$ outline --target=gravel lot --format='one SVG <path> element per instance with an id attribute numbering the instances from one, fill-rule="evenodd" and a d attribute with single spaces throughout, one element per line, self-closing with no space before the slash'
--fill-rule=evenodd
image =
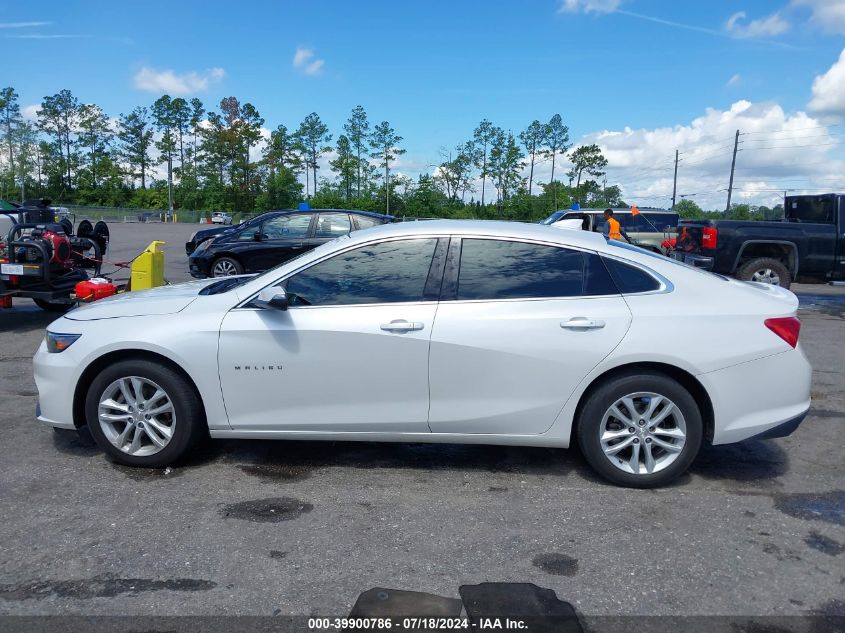
<path id="1" fill-rule="evenodd" d="M 134 470 L 114 465 L 84 441 L 52 432 L 34 421 L 36 393 L 29 360 L 53 317 L 22 301 L 0 315 L 0 614 L 245 614 L 346 615 L 362 591 L 377 587 L 426 592 L 456 598 L 461 585 L 488 582 L 532 583 L 553 590 L 581 614 L 756 615 L 845 614 L 845 465 L 842 436 L 845 414 L 845 288 L 795 285 L 802 300 L 802 343 L 815 369 L 811 415 L 793 436 L 704 449 L 688 476 L 670 488 L 653 491 L 622 490 L 596 480 L 576 450 L 436 445 L 222 441 L 211 443 L 187 465 L 164 471 Z M 129 259 L 154 238 L 167 240 L 167 277 L 171 282 L 189 278 L 183 243 L 196 226 L 114 224 L 110 259 Z"/>

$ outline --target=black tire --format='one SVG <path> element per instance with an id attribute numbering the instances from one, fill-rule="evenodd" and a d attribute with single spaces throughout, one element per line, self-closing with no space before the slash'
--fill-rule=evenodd
<path id="1" fill-rule="evenodd" d="M 737 279 L 745 281 L 754 281 L 755 274 L 768 270 L 777 275 L 779 281 L 777 285 L 787 289 L 790 287 L 792 279 L 790 271 L 781 261 L 771 258 L 755 258 L 741 265 L 737 270 L 735 275 Z"/>
<path id="2" fill-rule="evenodd" d="M 703 439 L 703 424 L 699 407 L 689 392 L 675 380 L 661 373 L 632 371 L 616 375 L 592 391 L 577 420 L 577 439 L 584 457 L 597 473 L 609 481 L 622 486 L 638 488 L 651 488 L 666 485 L 684 473 L 698 454 Z M 639 474 L 624 471 L 612 463 L 610 458 L 605 454 L 601 443 L 602 421 L 605 414 L 612 405 L 625 396 L 639 392 L 649 392 L 663 396 L 672 401 L 682 414 L 686 428 L 686 436 L 684 446 L 671 463 L 661 470 L 649 474 L 645 473 Z M 652 445 L 658 451 L 664 450 Z"/>
<path id="3" fill-rule="evenodd" d="M 238 260 L 231 257 L 224 257 L 226 256 L 215 259 L 211 266 L 210 275 L 212 277 L 223 277 L 243 274 L 244 270 L 243 266 Z M 222 266 L 228 267 L 234 272 L 227 274 L 218 274 L 217 269 Z"/>
<path id="4" fill-rule="evenodd" d="M 118 362 L 104 369 L 93 381 L 88 390 L 85 403 L 86 418 L 91 434 L 98 445 L 112 460 L 130 466 L 153 468 L 161 468 L 175 463 L 186 456 L 201 438 L 207 434 L 207 427 L 200 399 L 192 385 L 181 375 L 168 367 L 146 360 L 129 360 Z M 99 402 L 106 389 L 115 381 L 132 375 L 152 381 L 163 389 L 173 405 L 175 420 L 172 437 L 162 449 L 151 455 L 131 455 L 119 449 L 109 441 L 98 419 Z"/>
<path id="5" fill-rule="evenodd" d="M 75 306 L 75 303 L 68 301 L 51 301 L 35 298 L 33 300 L 36 305 L 42 309 L 49 312 L 62 313 L 66 312 Z"/>

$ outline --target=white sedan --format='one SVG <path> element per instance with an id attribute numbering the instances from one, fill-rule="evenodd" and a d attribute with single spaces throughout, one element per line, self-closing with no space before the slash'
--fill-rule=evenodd
<path id="1" fill-rule="evenodd" d="M 729 280 L 588 232 L 556 230 L 543 225 L 466 221 L 434 221 L 385 225 L 336 239 L 261 275 L 206 280 L 122 295 L 77 308 L 51 324 L 34 360 L 40 422 L 71 430 L 87 424 L 98 445 L 113 459 L 133 466 L 162 467 L 184 457 L 200 437 L 467 443 L 567 447 L 576 441 L 590 464 L 607 479 L 626 486 L 647 487 L 665 484 L 687 470 L 703 442 L 721 444 L 788 434 L 798 426 L 810 407 L 811 368 L 798 343 L 797 298 L 780 287 Z"/>

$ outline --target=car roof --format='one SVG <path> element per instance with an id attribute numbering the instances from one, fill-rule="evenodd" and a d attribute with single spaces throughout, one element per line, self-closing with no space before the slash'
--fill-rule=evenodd
<path id="1" fill-rule="evenodd" d="M 394 216 L 375 212 L 350 209 L 318 208 L 299 210 L 295 209 L 283 209 L 267 211 L 260 214 L 261 216 L 271 214 L 283 215 L 332 212 L 337 213 L 349 213 L 383 219 L 394 219 Z M 260 217 L 258 215 L 254 217 Z"/>
<path id="2" fill-rule="evenodd" d="M 576 213 L 580 212 L 585 213 L 591 213 L 600 214 L 604 212 L 606 208 L 591 208 L 569 209 L 559 210 L 555 212 L 564 214 L 569 213 Z M 638 207 L 639 213 L 664 214 L 677 214 L 677 211 L 663 209 L 643 207 Z M 613 214 L 626 213 L 631 213 L 631 208 L 612 208 Z"/>
<path id="3" fill-rule="evenodd" d="M 421 235 L 453 235 L 467 237 L 496 237 L 535 240 L 578 246 L 595 250 L 606 245 L 606 240 L 600 233 L 581 231 L 564 231 L 544 225 L 514 222 L 487 220 L 438 220 L 419 222 L 404 222 L 385 224 L 352 233 L 349 238 L 355 242 L 371 241 L 374 237 L 382 238 Z"/>

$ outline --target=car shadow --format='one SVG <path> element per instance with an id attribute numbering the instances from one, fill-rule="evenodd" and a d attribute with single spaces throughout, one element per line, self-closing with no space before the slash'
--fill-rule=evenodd
<path id="1" fill-rule="evenodd" d="M 761 484 L 766 486 L 779 485 L 777 479 L 789 471 L 789 458 L 787 452 L 776 442 L 769 440 L 747 440 L 734 444 L 713 446 L 705 445 L 692 465 L 689 472 L 709 480 Z"/>
<path id="2" fill-rule="evenodd" d="M 206 443 L 181 464 L 187 468 L 212 463 L 232 464 L 247 473 L 270 478 L 302 478 L 314 471 L 330 467 L 395 469 L 430 472 L 475 471 L 521 475 L 566 476 L 573 474 L 591 481 L 601 481 L 592 471 L 577 449 L 570 449 L 481 445 L 418 443 L 310 441 L 215 440 Z"/>

